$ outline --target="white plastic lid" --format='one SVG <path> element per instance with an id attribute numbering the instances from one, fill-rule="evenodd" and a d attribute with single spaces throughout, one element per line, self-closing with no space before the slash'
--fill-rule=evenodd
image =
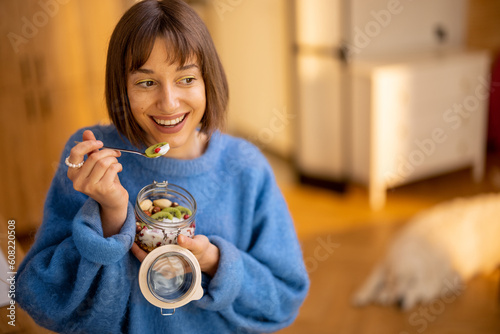
<path id="1" fill-rule="evenodd" d="M 146 256 L 141 265 L 138 278 L 141 291 L 145 298 L 152 304 L 162 309 L 162 315 L 164 309 L 175 309 L 187 304 L 191 301 L 200 299 L 203 295 L 203 290 L 201 286 L 201 270 L 198 262 L 194 255 L 188 250 L 177 245 L 164 245 L 155 249 Z"/>

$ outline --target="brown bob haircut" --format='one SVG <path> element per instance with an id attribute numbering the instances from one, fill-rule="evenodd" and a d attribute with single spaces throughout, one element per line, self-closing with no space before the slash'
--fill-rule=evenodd
<path id="1" fill-rule="evenodd" d="M 181 0 L 145 0 L 135 4 L 123 15 L 114 30 L 109 43 L 106 68 L 105 96 L 109 117 L 120 133 L 126 137 L 131 143 L 138 147 L 147 144 L 145 133 L 135 120 L 131 111 L 127 91 L 127 79 L 129 73 L 138 69 L 145 64 L 151 53 L 156 38 L 164 38 L 171 52 L 168 60 L 173 64 L 178 62 L 181 67 L 191 59 L 196 59 L 201 71 L 205 85 L 206 107 L 204 115 L 201 121 L 201 131 L 210 136 L 216 129 L 222 129 L 225 119 L 228 100 L 228 86 L 226 76 L 209 32 L 202 20 L 191 7 Z"/>

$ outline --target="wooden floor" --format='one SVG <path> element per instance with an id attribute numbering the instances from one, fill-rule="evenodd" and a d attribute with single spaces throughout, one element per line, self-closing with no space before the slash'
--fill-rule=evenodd
<path id="1" fill-rule="evenodd" d="M 320 334 L 325 333 L 367 334 L 378 333 L 411 334 L 418 333 L 440 334 L 445 333 L 500 333 L 500 302 L 498 298 L 498 286 L 499 276 L 497 272 L 485 277 L 478 277 L 468 284 L 465 289 L 447 299 L 436 299 L 429 305 L 417 307 L 407 312 L 401 311 L 395 307 L 370 306 L 361 308 L 352 307 L 350 303 L 353 292 L 367 276 L 375 261 L 382 256 L 385 244 L 395 230 L 391 225 L 365 227 L 351 231 L 324 235 L 304 241 L 304 253 L 312 284 L 310 293 L 295 323 L 290 327 L 279 332 L 283 334 L 308 333 Z M 321 254 L 319 260 L 315 254 Z M 332 253 L 328 254 L 329 249 Z"/>
<path id="2" fill-rule="evenodd" d="M 434 300 L 430 305 L 417 307 L 405 313 L 394 307 L 371 306 L 360 308 L 352 307 L 350 301 L 353 293 L 365 279 L 375 263 L 383 256 L 387 245 L 396 231 L 414 214 L 437 203 L 459 196 L 469 196 L 485 192 L 500 192 L 500 157 L 490 155 L 485 180 L 477 184 L 472 181 L 470 170 L 463 170 L 391 190 L 388 194 L 388 202 L 384 209 L 374 212 L 369 209 L 366 188 L 359 186 L 351 186 L 348 192 L 343 195 L 319 189 L 298 185 L 293 182 L 293 174 L 286 175 L 286 167 L 275 161 L 273 166 L 281 177 L 279 181 L 292 213 L 303 248 L 304 256 L 311 280 L 310 292 L 294 324 L 280 333 L 287 334 L 310 333 L 354 333 L 358 334 L 379 333 L 411 334 L 416 333 L 500 333 L 500 295 L 499 291 L 500 273 L 496 272 L 473 279 L 453 301 Z"/>
<path id="3" fill-rule="evenodd" d="M 271 162 L 294 219 L 311 280 L 310 292 L 294 325 L 279 332 L 284 334 L 349 333 L 361 334 L 383 333 L 407 334 L 420 333 L 500 333 L 499 272 L 475 278 L 451 303 L 437 300 L 430 305 L 405 312 L 393 307 L 382 307 L 372 306 L 361 308 L 352 307 L 349 302 L 353 292 L 362 282 L 376 261 L 382 257 L 386 246 L 396 230 L 417 212 L 445 200 L 458 196 L 468 196 L 484 192 L 500 191 L 500 156 L 490 156 L 484 181 L 477 184 L 472 182 L 470 170 L 464 170 L 394 189 L 389 191 L 387 204 L 382 210 L 374 212 L 369 209 L 366 189 L 362 186 L 350 185 L 346 194 L 340 194 L 326 190 L 298 184 L 288 164 L 270 157 Z M 0 333 L 17 333 L 36 334 L 49 332 L 39 328 L 19 309 L 17 315 L 17 325 L 15 329 L 6 324 L 6 308 L 0 310 Z M 29 247 L 29 238 L 25 244 L 25 249 Z"/>

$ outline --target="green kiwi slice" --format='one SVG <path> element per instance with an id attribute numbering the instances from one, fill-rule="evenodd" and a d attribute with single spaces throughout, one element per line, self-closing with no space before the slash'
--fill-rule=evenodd
<path id="1" fill-rule="evenodd" d="M 178 208 L 179 207 L 167 207 L 163 209 L 162 208 L 162 212 L 167 212 L 171 214 L 175 217 L 180 219 L 182 217 L 182 213 L 181 212 Z"/>
<path id="2" fill-rule="evenodd" d="M 162 143 L 158 143 L 149 147 L 145 150 L 145 154 L 149 157 L 152 158 L 160 156 L 161 154 L 154 151 L 158 148 L 162 148 L 160 147 L 164 146 L 168 144 L 165 142 L 160 142 Z"/>
<path id="3" fill-rule="evenodd" d="M 163 211 L 159 211 L 150 217 L 156 220 L 161 220 L 165 218 L 172 220 L 173 219 L 173 215 L 169 212 Z"/>
<path id="4" fill-rule="evenodd" d="M 191 216 L 192 214 L 191 210 L 185 207 L 178 205 L 180 206 L 175 207 L 176 209 L 180 211 L 182 215 L 186 214 Z"/>

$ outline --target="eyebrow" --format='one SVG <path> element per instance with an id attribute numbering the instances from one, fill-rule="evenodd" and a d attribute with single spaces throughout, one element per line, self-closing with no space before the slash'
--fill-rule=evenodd
<path id="1" fill-rule="evenodd" d="M 154 74 L 154 71 L 150 69 L 144 68 L 140 68 L 135 70 L 131 73 L 137 73 L 150 74 Z M 182 71 L 190 69 L 195 67 L 198 68 L 198 65 L 194 64 L 189 64 L 179 67 L 177 67 L 176 71 Z"/>
<path id="2" fill-rule="evenodd" d="M 141 68 L 135 70 L 131 73 L 139 73 L 150 74 L 154 74 L 154 71 L 149 69 Z"/>
<path id="3" fill-rule="evenodd" d="M 195 64 L 188 64 L 181 67 L 179 67 L 178 66 L 177 71 L 182 71 L 190 69 L 194 67 L 198 68 L 199 67 Z"/>

